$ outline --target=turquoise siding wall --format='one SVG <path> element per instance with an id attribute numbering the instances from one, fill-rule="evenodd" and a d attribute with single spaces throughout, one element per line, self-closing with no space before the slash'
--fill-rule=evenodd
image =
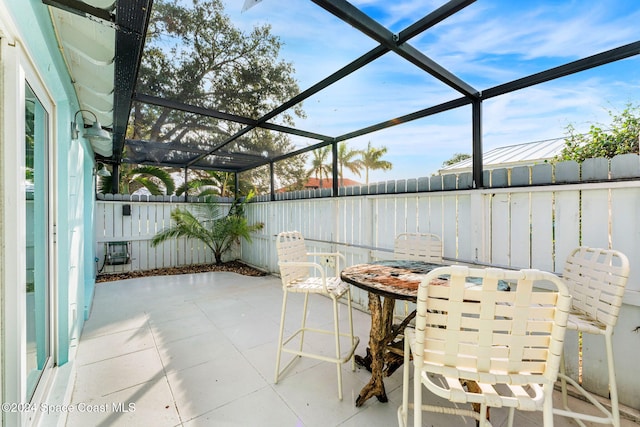
<path id="1" fill-rule="evenodd" d="M 38 72 L 55 103 L 55 111 L 49 111 L 55 122 L 52 138 L 54 146 L 49 148 L 50 161 L 55 162 L 55 187 L 56 201 L 51 200 L 57 208 L 54 212 L 57 238 L 56 251 L 56 264 L 51 271 L 56 273 L 58 308 L 56 316 L 59 333 L 57 337 L 57 364 L 64 364 L 69 360 L 70 346 L 76 343 L 91 304 L 94 282 L 94 270 L 92 238 L 93 234 L 93 153 L 87 142 L 82 139 L 72 141 L 70 131 L 73 116 L 79 108 L 75 92 L 58 48 L 47 7 L 39 0 L 8 0 L 7 5 L 13 20 L 21 32 L 20 36 Z"/>

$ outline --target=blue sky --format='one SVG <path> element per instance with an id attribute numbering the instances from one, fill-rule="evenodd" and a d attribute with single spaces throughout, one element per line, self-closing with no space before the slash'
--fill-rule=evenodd
<path id="1" fill-rule="evenodd" d="M 640 40 L 640 2 L 632 0 L 515 1 L 509 0 L 480 0 L 408 42 L 479 91 L 619 46 Z M 620 112 L 629 104 L 640 104 L 640 56 L 628 59 L 492 99 L 483 102 L 483 142 L 485 151 L 496 147 L 563 137 L 569 124 L 585 132 L 594 123 L 609 124 L 609 111 Z M 305 101 L 303 106 L 308 118 L 295 120 L 297 127 L 327 135 L 336 136 L 460 97 L 458 93 L 392 52 Z M 235 25 L 247 31 L 256 24 L 268 24 L 283 43 L 280 57 L 293 63 L 301 90 L 306 89 L 376 46 L 374 41 L 309 1 L 263 0 L 245 12 L 241 12 L 243 1 L 225 0 L 228 13 Z M 456 153 L 471 153 L 471 107 L 464 107 L 349 140 L 350 148 L 364 148 L 368 142 L 388 149 L 387 159 L 395 165 L 390 172 L 371 172 L 370 182 L 428 176 Z M 393 32 L 398 32 L 446 2 L 431 0 L 352 0 L 353 4 Z M 296 139 L 295 143 L 300 147 L 316 142 Z M 363 182 L 365 178 L 350 177 Z"/>

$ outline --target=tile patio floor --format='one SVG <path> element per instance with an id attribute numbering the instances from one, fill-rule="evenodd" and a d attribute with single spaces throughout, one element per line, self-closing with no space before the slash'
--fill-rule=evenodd
<path id="1" fill-rule="evenodd" d="M 338 400 L 335 365 L 302 358 L 274 385 L 274 368 L 282 295 L 280 280 L 275 276 L 257 277 L 240 276 L 234 273 L 216 272 L 176 276 L 150 277 L 98 284 L 91 316 L 85 325 L 76 356 L 76 381 L 72 396 L 72 404 L 87 404 L 95 412 L 70 412 L 66 421 L 67 427 L 114 426 L 194 427 L 199 426 L 344 426 L 397 426 L 396 410 L 401 400 L 401 369 L 385 380 L 389 403 L 383 403 L 371 398 L 360 408 L 354 407 L 355 398 L 371 376 L 366 370 L 358 368 L 352 373 L 349 363 L 342 366 L 344 400 Z M 475 426 L 473 421 L 459 417 L 424 413 L 424 426 Z M 367 344 L 370 318 L 368 314 L 354 310 L 356 333 L 362 338 L 357 353 L 362 355 Z M 330 313 L 329 300 L 316 296 L 310 307 L 310 322 L 317 325 Z M 516 426 L 538 426 L 542 424 L 542 413 L 516 412 Z M 505 425 L 505 411 L 493 410 L 492 417 L 495 426 Z M 576 425 L 572 420 L 556 416 L 556 427 Z M 290 299 L 290 308 L 301 306 L 302 296 L 294 294 Z M 113 404 L 121 406 L 132 411 L 114 411 Z M 638 426 L 625 420 L 623 426 Z M 426 398 L 436 400 L 426 392 Z"/>

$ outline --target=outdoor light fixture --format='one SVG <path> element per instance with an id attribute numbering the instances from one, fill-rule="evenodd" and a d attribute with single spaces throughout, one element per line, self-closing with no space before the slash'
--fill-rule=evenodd
<path id="1" fill-rule="evenodd" d="M 71 131 L 72 139 L 77 140 L 79 133 L 77 122 L 77 115 L 82 112 L 86 112 L 92 115 L 95 119 L 91 127 L 89 127 L 83 130 L 83 136 L 89 140 L 95 153 L 105 157 L 111 157 L 113 154 L 112 138 L 110 132 L 103 129 L 98 121 L 97 116 L 92 111 L 80 109 L 75 113 Z"/>
<path id="2" fill-rule="evenodd" d="M 76 117 L 77 118 L 78 113 L 85 112 L 90 113 L 95 119 L 91 127 L 84 130 L 83 136 L 88 139 L 93 143 L 104 142 L 111 142 L 111 137 L 110 133 L 102 128 L 95 114 L 89 110 L 78 110 L 74 116 L 74 120 L 72 123 L 72 139 L 78 139 L 79 133 Z"/>

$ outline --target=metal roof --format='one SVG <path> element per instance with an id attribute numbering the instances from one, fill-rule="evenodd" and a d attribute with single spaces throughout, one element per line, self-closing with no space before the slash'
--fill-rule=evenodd
<path id="1" fill-rule="evenodd" d="M 526 165 L 531 165 L 551 160 L 561 153 L 566 146 L 565 138 L 557 138 L 548 140 L 498 147 L 483 153 L 483 169 L 493 169 L 497 167 L 508 167 Z M 470 172 L 472 169 L 472 159 L 470 158 L 442 168 L 438 172 L 441 174 Z"/>
<path id="2" fill-rule="evenodd" d="M 490 87 L 477 87 L 440 64 L 411 44 L 413 38 L 456 16 L 472 4 L 475 0 L 454 0 L 446 2 L 399 31 L 393 32 L 357 7 L 344 0 L 311 0 L 330 16 L 345 22 L 345 34 L 366 39 L 371 48 L 360 56 L 328 73 L 325 77 L 269 111 L 260 111 L 257 117 L 248 117 L 228 111 L 221 111 L 146 92 L 147 88 L 135 88 L 153 0 L 42 0 L 51 10 L 52 20 L 82 108 L 95 112 L 101 124 L 113 132 L 113 150 L 96 151 L 98 160 L 117 166 L 123 162 L 171 167 L 240 172 L 267 165 L 332 144 L 336 153 L 336 143 L 465 106 L 470 106 L 472 113 L 471 146 L 474 154 L 471 163 L 475 187 L 482 187 L 482 130 L 482 101 L 640 54 L 640 41 L 635 41 Z M 368 125 L 338 133 L 299 128 L 283 123 L 281 115 L 305 100 L 331 88 L 336 83 L 390 55 L 402 66 L 414 67 L 449 89 L 449 99 L 422 99 L 423 104 L 411 111 L 372 122 Z M 222 121 L 232 124 L 235 130 L 225 138 L 212 140 L 202 133 L 197 138 L 165 141 L 127 139 L 127 127 L 133 103 L 156 108 L 168 114 L 179 114 L 186 121 Z M 287 152 L 270 151 L 251 145 L 250 140 L 260 139 L 262 131 L 305 139 L 306 143 Z M 509 160 L 524 155 L 522 148 L 495 152 L 496 159 Z M 331 53 L 317 52 L 319 64 L 324 64 L 323 57 Z M 85 120 L 90 124 L 91 116 L 85 115 Z M 390 100 L 379 99 L 374 101 L 384 103 Z M 375 87 L 369 92 L 375 94 Z"/>

